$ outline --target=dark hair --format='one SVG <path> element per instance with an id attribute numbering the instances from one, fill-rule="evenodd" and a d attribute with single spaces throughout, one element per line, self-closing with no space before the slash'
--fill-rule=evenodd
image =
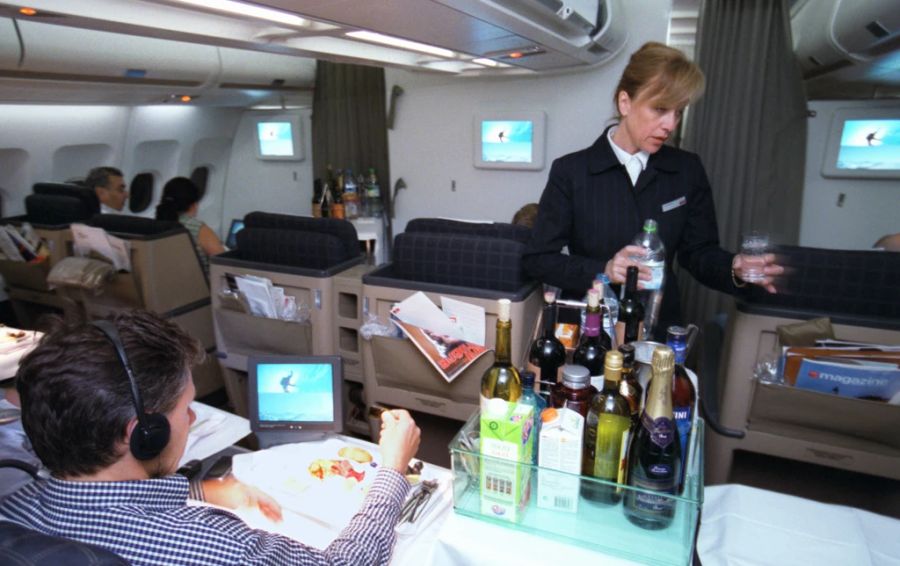
<path id="1" fill-rule="evenodd" d="M 184 177 L 176 177 L 167 182 L 164 187 L 160 203 L 156 208 L 156 220 L 177 221 L 178 216 L 186 211 L 194 204 L 200 200 L 200 191 L 196 184 L 188 178 Z"/>
<path id="2" fill-rule="evenodd" d="M 102 166 L 91 169 L 84 181 L 84 184 L 88 187 L 92 189 L 99 187 L 104 189 L 108 186 L 111 175 L 112 176 L 124 177 L 123 173 L 117 168 L 105 166 Z"/>
<path id="3" fill-rule="evenodd" d="M 514 215 L 511 224 L 520 225 L 532 228 L 538 214 L 539 206 L 537 203 L 529 203 L 522 206 Z"/>
<path id="4" fill-rule="evenodd" d="M 124 432 L 128 423 L 136 415 L 127 374 L 112 344 L 100 330 L 88 322 L 68 323 L 57 320 L 55 329 L 44 336 L 37 347 L 22 359 L 16 376 L 17 388 L 21 398 L 22 424 L 36 454 L 55 477 L 66 477 L 93 474 L 115 463 L 128 449 L 124 442 Z M 142 397 L 145 412 L 167 414 L 174 408 L 187 385 L 188 371 L 204 354 L 198 343 L 175 324 L 147 311 L 136 310 L 117 314 L 111 318 L 118 330 Z"/>

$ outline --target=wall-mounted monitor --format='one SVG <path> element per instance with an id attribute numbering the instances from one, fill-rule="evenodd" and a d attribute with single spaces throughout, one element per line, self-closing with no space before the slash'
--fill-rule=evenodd
<path id="1" fill-rule="evenodd" d="M 900 106 L 879 108 L 845 108 L 836 110 L 833 116 L 828 138 L 822 171 L 822 176 L 831 178 L 876 179 L 891 179 L 900 178 Z"/>
<path id="2" fill-rule="evenodd" d="M 257 116 L 254 120 L 254 132 L 257 157 L 262 160 L 291 160 L 298 161 L 304 159 L 301 131 L 301 121 L 298 115 L 285 114 Z"/>
<path id="3" fill-rule="evenodd" d="M 501 112 L 487 112 L 476 115 L 473 125 L 474 141 L 473 159 L 475 168 L 517 170 L 540 170 L 544 168 L 545 145 L 545 113 L 537 111 L 523 112 L 503 111 Z"/>

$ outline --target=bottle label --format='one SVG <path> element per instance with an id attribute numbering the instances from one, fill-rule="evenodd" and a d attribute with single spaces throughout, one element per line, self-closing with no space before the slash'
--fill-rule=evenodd
<path id="1" fill-rule="evenodd" d="M 631 486 L 658 493 L 632 492 L 632 501 L 628 506 L 646 516 L 669 517 L 673 515 L 676 502 L 673 498 L 666 496 L 666 494 L 674 494 L 676 480 L 672 472 L 671 466 L 663 464 L 654 464 L 646 472 L 639 466 L 634 467 L 629 482 Z"/>
<path id="2" fill-rule="evenodd" d="M 665 264 L 664 263 L 656 264 L 649 264 L 645 264 L 650 268 L 651 274 L 651 280 L 644 282 L 646 290 L 657 290 L 661 289 L 663 284 Z"/>
<path id="3" fill-rule="evenodd" d="M 672 443 L 675 437 L 676 426 L 672 419 L 661 417 L 654 419 L 645 412 L 642 417 L 642 425 L 650 434 L 651 442 L 661 448 L 665 448 Z"/>
<path id="4" fill-rule="evenodd" d="M 692 424 L 692 406 L 685 406 L 683 407 L 674 407 L 673 411 L 677 430 L 681 447 L 682 461 L 686 460 L 688 441 Z"/>
<path id="5" fill-rule="evenodd" d="M 603 479 L 618 481 L 619 471 L 621 463 L 622 443 L 624 436 L 630 428 L 630 418 L 623 416 L 606 413 L 598 415 L 593 476 Z"/>

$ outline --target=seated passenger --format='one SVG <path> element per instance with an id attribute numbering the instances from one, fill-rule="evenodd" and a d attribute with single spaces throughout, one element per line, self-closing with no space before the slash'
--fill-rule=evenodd
<path id="1" fill-rule="evenodd" d="M 520 225 L 532 228 L 537 217 L 539 206 L 537 203 L 529 203 L 522 206 L 513 216 L 511 223 L 515 225 Z"/>
<path id="2" fill-rule="evenodd" d="M 156 220 L 176 221 L 182 224 L 190 233 L 205 273 L 209 271 L 208 257 L 225 252 L 225 248 L 215 232 L 196 217 L 199 207 L 200 193 L 199 189 L 193 181 L 184 177 L 176 177 L 167 182 L 164 188 L 160 203 L 156 209 Z"/>
<path id="3" fill-rule="evenodd" d="M 84 182 L 87 187 L 94 190 L 100 202 L 101 208 L 100 212 L 104 214 L 117 214 L 123 210 L 128 194 L 122 172 L 118 169 L 111 167 L 96 167 L 89 172 Z"/>
<path id="4" fill-rule="evenodd" d="M 242 485 L 220 494 L 174 473 L 183 454 L 194 415 L 189 405 L 195 392 L 189 368 L 201 353 L 198 344 L 176 325 L 144 311 L 120 313 L 113 319 L 147 413 L 164 418 L 171 430 L 166 443 L 155 451 L 147 434 L 140 429 L 126 371 L 108 335 L 91 323 L 71 323 L 46 335 L 36 349 L 22 359 L 16 380 L 22 403 L 22 421 L 34 449 L 52 475 L 48 480 L 30 483 L 0 503 L 0 516 L 38 531 L 101 546 L 136 564 L 387 564 L 395 541 L 394 528 L 409 488 L 403 473 L 418 447 L 420 431 L 406 411 L 384 412 L 381 440 L 382 464 L 360 509 L 340 535 L 323 551 L 283 536 L 250 528 L 233 514 L 214 507 L 187 505 L 189 497 L 231 507 L 252 502 L 271 517 L 281 516 L 277 504 L 262 493 Z"/>

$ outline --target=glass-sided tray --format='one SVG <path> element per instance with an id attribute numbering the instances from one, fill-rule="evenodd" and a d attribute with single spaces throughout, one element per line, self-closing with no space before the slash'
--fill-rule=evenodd
<path id="1" fill-rule="evenodd" d="M 675 505 L 674 519 L 667 527 L 657 530 L 648 530 L 632 524 L 625 515 L 622 501 L 610 506 L 597 504 L 579 495 L 576 510 L 572 512 L 537 507 L 537 485 L 539 474 L 554 482 L 578 482 L 582 489 L 586 486 L 603 490 L 618 489 L 624 500 L 629 492 L 658 494 L 627 486 L 521 463 L 515 464 L 530 474 L 530 497 L 521 512 L 516 514 L 515 520 L 501 518 L 483 510 L 480 489 L 479 469 L 484 463 L 513 465 L 509 461 L 479 455 L 477 444 L 480 414 L 476 412 L 456 435 L 450 445 L 453 480 L 453 505 L 457 513 L 489 522 L 646 564 L 673 565 L 687 565 L 691 563 L 703 498 L 703 419 L 696 418 L 691 435 L 683 490 L 679 495 L 667 496 Z"/>

